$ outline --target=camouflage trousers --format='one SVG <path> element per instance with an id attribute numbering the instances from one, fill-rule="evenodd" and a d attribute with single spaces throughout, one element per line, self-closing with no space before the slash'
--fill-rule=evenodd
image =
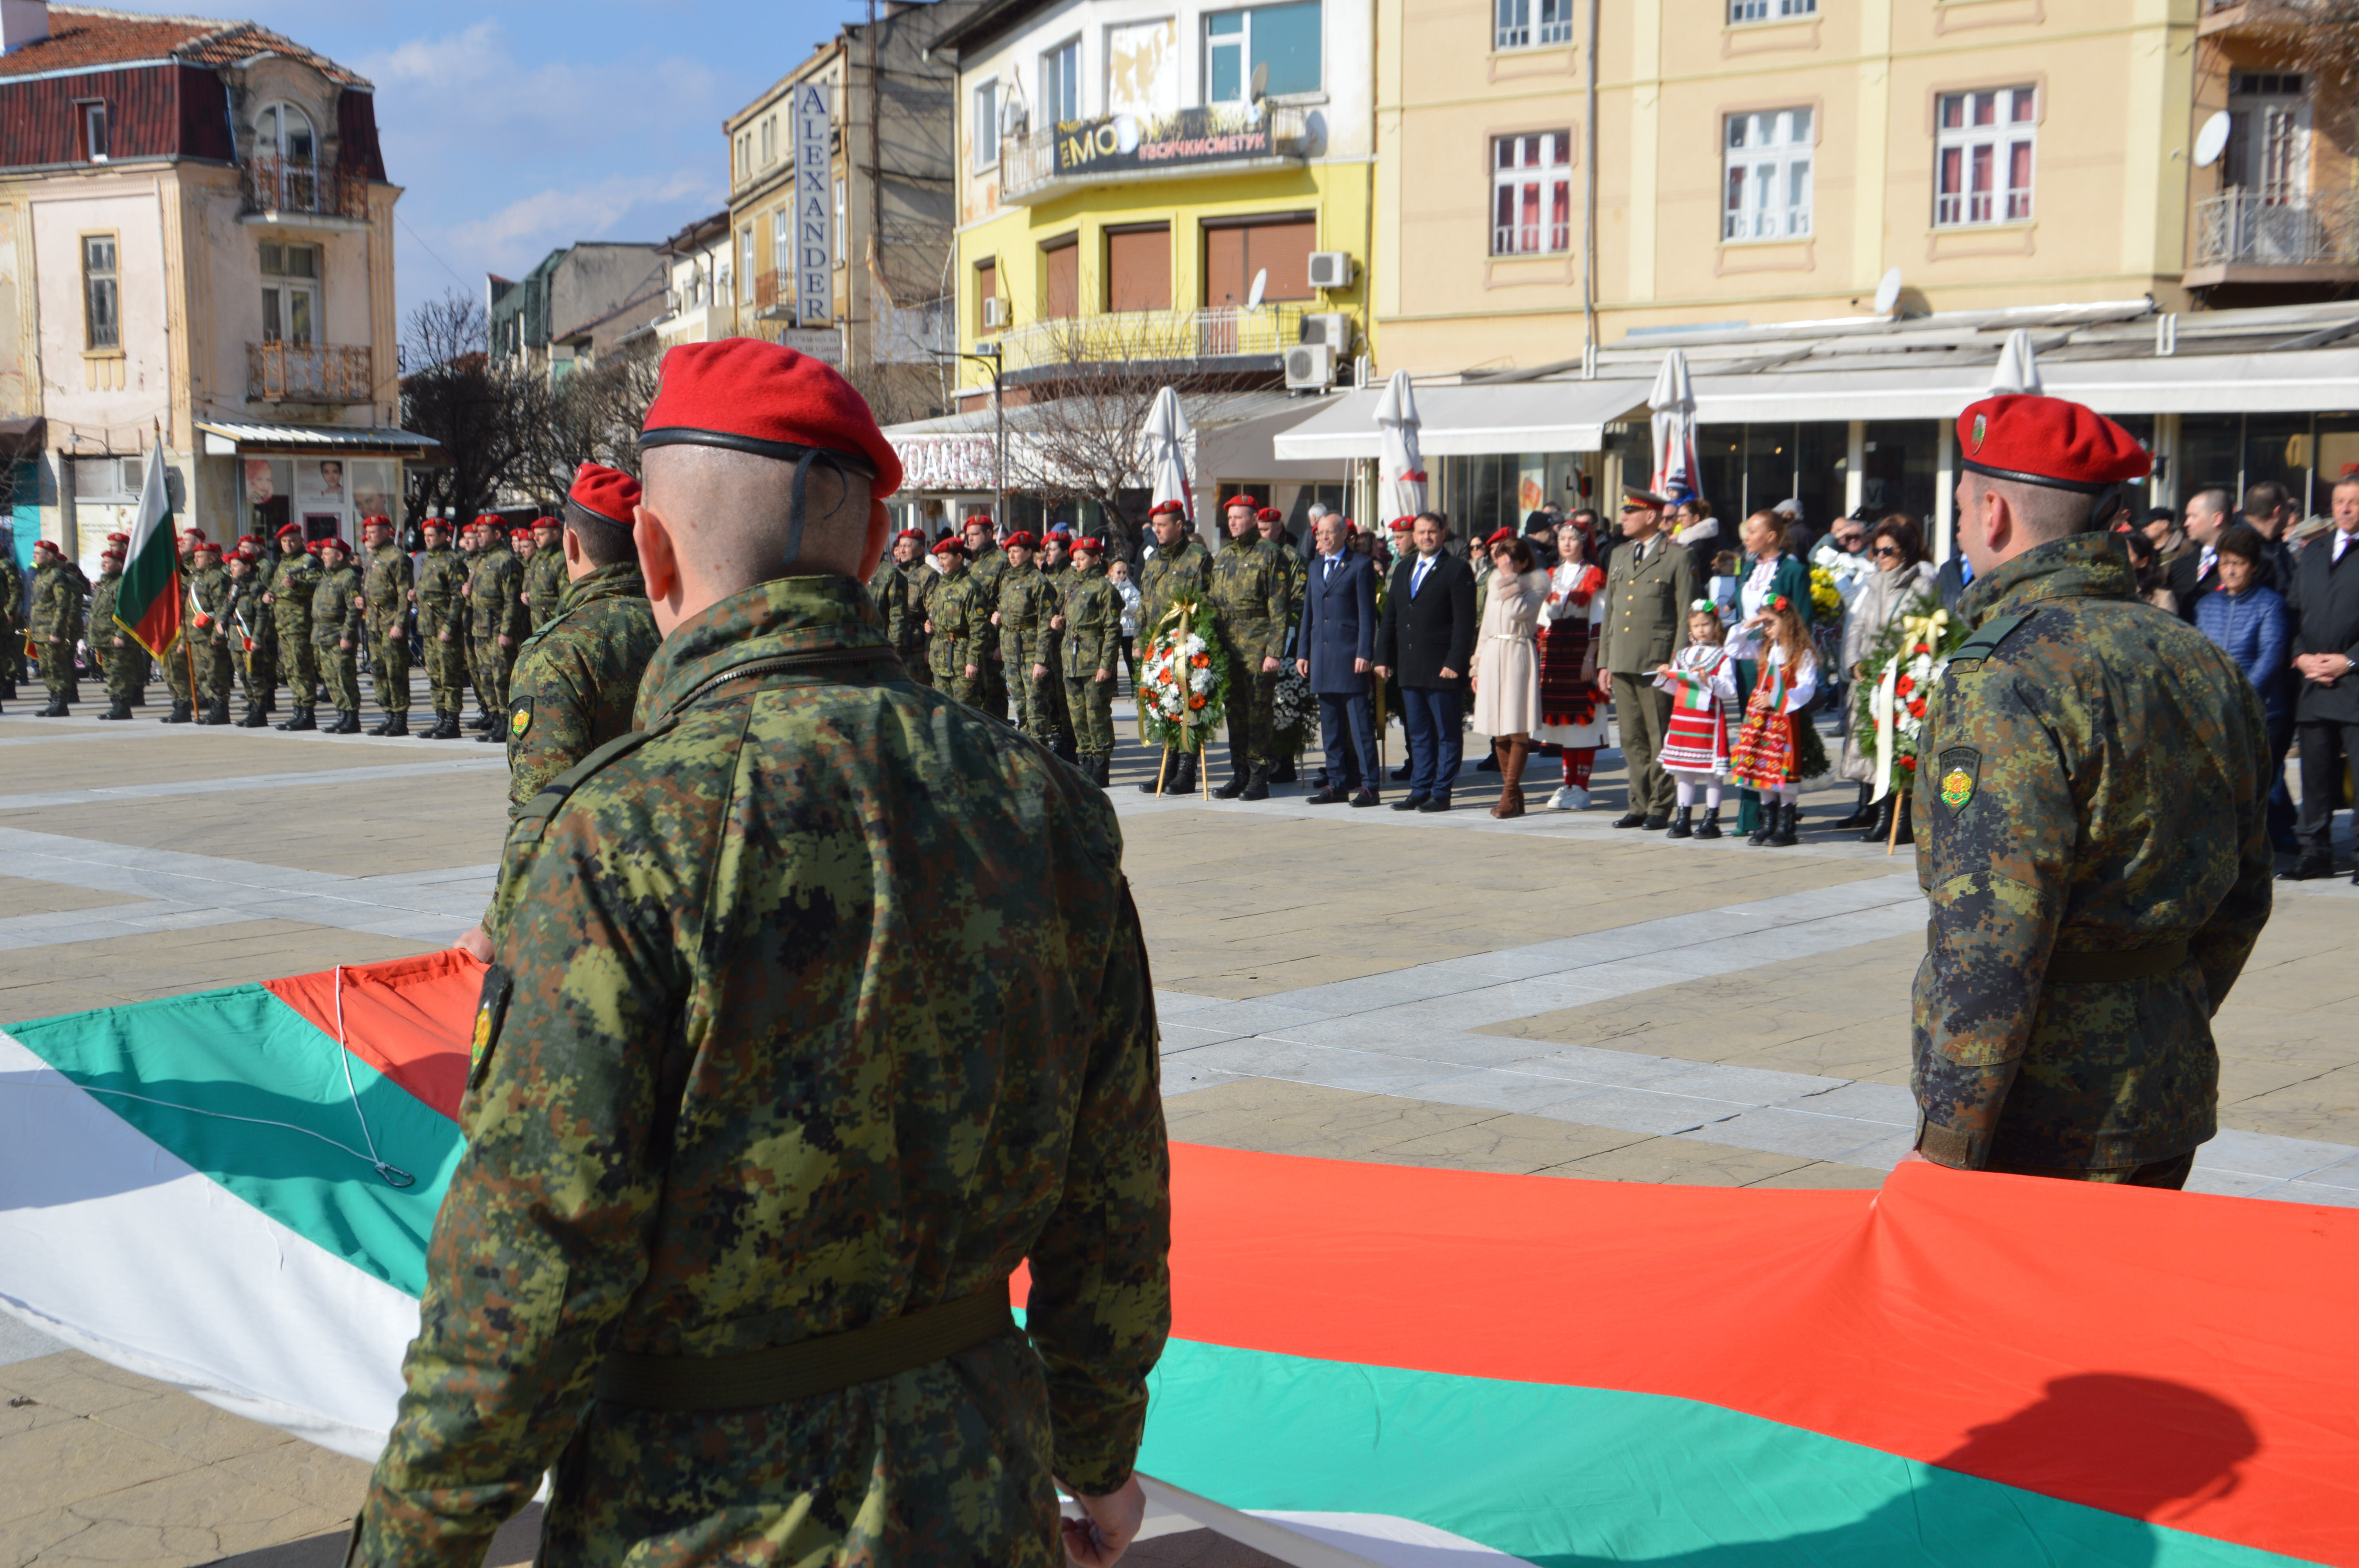
<path id="1" fill-rule="evenodd" d="M 305 710 L 315 706 L 318 677 L 316 649 L 302 622 L 284 617 L 277 623 L 277 648 L 284 652 L 283 674 L 294 708 Z"/>
<path id="2" fill-rule="evenodd" d="M 361 706 L 356 649 L 340 648 L 341 632 L 339 628 L 325 634 L 315 634 L 313 646 L 321 676 L 326 687 L 331 706 L 340 713 L 356 713 Z"/>
<path id="3" fill-rule="evenodd" d="M 2195 1154 L 2191 1152 L 2181 1155 L 2133 1167 L 2096 1168 L 2042 1167 L 1994 1162 L 1986 1168 L 1994 1172 L 2097 1184 L 2122 1184 L 2175 1190 L 2182 1189 L 2190 1173 Z"/>
<path id="4" fill-rule="evenodd" d="M 200 635 L 195 643 L 195 689 L 198 701 L 206 704 L 226 701 L 234 688 L 235 671 L 229 643 L 208 633 Z"/>
<path id="5" fill-rule="evenodd" d="M 1228 741 L 1233 769 L 1270 764 L 1275 736 L 1275 697 L 1278 677 L 1276 672 L 1262 673 L 1259 659 L 1247 657 L 1226 644 L 1222 651 L 1228 661 L 1227 716 Z"/>
<path id="6" fill-rule="evenodd" d="M 483 710 L 497 719 L 505 717 L 507 711 L 509 677 L 516 652 L 513 647 L 503 647 L 495 637 L 471 637 L 469 652 L 474 687 Z"/>
<path id="7" fill-rule="evenodd" d="M 452 632 L 449 641 L 442 640 L 441 628 L 420 626 L 425 653 L 423 661 L 430 688 L 433 709 L 438 713 L 458 714 L 462 711 L 469 677 L 465 647 L 460 633 Z"/>
<path id="8" fill-rule="evenodd" d="M 1028 665 L 1018 670 L 1009 690 L 1015 704 L 1015 719 L 1020 732 L 1048 744 L 1068 733 L 1064 712 L 1062 680 L 1052 666 L 1048 674 L 1034 677 Z"/>
<path id="9" fill-rule="evenodd" d="M 276 639 L 261 638 L 238 656 L 238 665 L 242 694 L 249 704 L 265 709 L 274 705 L 278 679 Z"/>
<path id="10" fill-rule="evenodd" d="M 122 645 L 104 647 L 100 662 L 111 702 L 126 704 L 144 697 L 148 674 L 147 669 L 148 656 L 144 649 L 125 634 Z"/>
<path id="11" fill-rule="evenodd" d="M 190 674 L 191 659 L 184 636 L 177 633 L 159 657 L 163 676 L 172 701 L 176 706 L 186 707 L 191 703 Z"/>
<path id="12" fill-rule="evenodd" d="M 372 668 L 375 692 L 380 708 L 386 716 L 407 715 L 410 702 L 410 659 L 406 632 L 398 618 L 386 626 L 371 629 Z"/>
<path id="13" fill-rule="evenodd" d="M 988 654 L 979 661 L 981 674 L 977 682 L 977 699 L 968 704 L 1004 719 L 1009 718 L 1011 693 L 1005 666 L 996 654 Z"/>
<path id="14" fill-rule="evenodd" d="M 23 633 L 15 618 L 16 606 L 10 605 L 6 615 L 0 617 L 0 670 L 5 670 L 6 683 L 12 685 L 25 683 L 28 680 L 27 661 L 23 644 Z"/>
<path id="15" fill-rule="evenodd" d="M 53 700 L 74 702 L 81 700 L 71 642 L 45 641 L 39 642 L 41 675 L 49 694 Z"/>
<path id="16" fill-rule="evenodd" d="M 1114 687 L 1114 680 L 1097 681 L 1093 673 L 1079 676 L 1068 676 L 1065 680 L 1066 704 L 1077 751 L 1082 755 L 1111 755 L 1115 744 L 1111 711 Z"/>

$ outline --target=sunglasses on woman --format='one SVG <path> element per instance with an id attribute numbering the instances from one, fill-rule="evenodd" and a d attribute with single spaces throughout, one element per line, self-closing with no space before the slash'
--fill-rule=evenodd
<path id="1" fill-rule="evenodd" d="M 1871 552 L 1872 557 L 1879 557 L 1902 558 L 1904 553 L 1897 547 L 1889 545 L 1881 545 L 1875 547 Z"/>

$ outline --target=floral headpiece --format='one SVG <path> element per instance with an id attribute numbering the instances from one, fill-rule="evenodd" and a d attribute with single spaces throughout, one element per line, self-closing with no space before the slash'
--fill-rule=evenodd
<path id="1" fill-rule="evenodd" d="M 1792 602 L 1787 596 L 1779 594 L 1770 596 L 1765 604 L 1765 609 L 1777 611 L 1786 611 L 1791 610 Z"/>
<path id="2" fill-rule="evenodd" d="M 1717 607 L 1714 601 L 1709 599 L 1700 598 L 1691 601 L 1689 607 L 1690 614 L 1716 614 Z"/>

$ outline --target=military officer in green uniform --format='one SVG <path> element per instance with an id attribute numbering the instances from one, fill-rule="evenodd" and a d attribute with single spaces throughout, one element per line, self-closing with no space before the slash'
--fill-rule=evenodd
<path id="1" fill-rule="evenodd" d="M 231 652 L 235 628 L 233 616 L 236 585 L 222 563 L 222 546 L 209 540 L 199 540 L 194 552 L 194 569 L 187 588 L 193 612 L 186 632 L 194 654 L 194 721 L 201 725 L 230 725 L 229 702 L 234 681 L 234 662 Z"/>
<path id="2" fill-rule="evenodd" d="M 923 531 L 913 528 L 902 531 L 895 539 L 892 556 L 870 587 L 886 618 L 889 638 L 914 678 L 929 685 L 932 677 L 927 649 L 926 624 L 929 600 L 941 576 L 927 563 Z"/>
<path id="3" fill-rule="evenodd" d="M 1141 597 L 1136 646 L 1143 665 L 1151 640 L 1161 632 L 1164 619 L 1175 604 L 1202 602 L 1209 598 L 1212 565 L 1211 554 L 1194 535 L 1182 503 L 1168 499 L 1150 509 L 1149 525 L 1156 541 L 1155 552 L 1147 559 L 1138 576 Z M 1190 794 L 1198 785 L 1199 752 L 1171 749 L 1158 760 L 1157 774 L 1137 786 L 1142 793 Z"/>
<path id="4" fill-rule="evenodd" d="M 673 349 L 642 438 L 647 492 L 636 535 L 662 644 L 643 682 L 636 731 L 545 789 L 510 827 L 461 1127 L 466 1140 L 437 1217 L 404 1396 L 346 1555 L 373 1568 L 479 1563 L 495 1530 L 550 1477 L 540 1563 L 985 1563 L 1003 1568 L 1112 1563 L 1137 1532 L 1145 1501 L 1134 1474 L 1151 1370 L 1169 1330 L 1169 1176 L 1146 946 L 1120 866 L 1120 829 L 1103 796 L 996 723 L 905 678 L 864 584 L 889 526 L 872 497 L 898 482 L 898 461 L 853 392 L 823 365 L 776 345 L 739 339 Z M 1024 1331 L 1009 1321 L 1010 1274 L 1021 1262 L 1031 1279 Z M 1011 968 L 1051 973 L 1057 983 L 1006 989 Z M 1082 1517 L 1060 1520 L 1060 1485 Z"/>
<path id="5" fill-rule="evenodd" d="M 38 713 L 43 717 L 68 717 L 71 703 L 81 700 L 75 669 L 75 645 L 84 633 L 84 604 L 81 576 L 56 544 L 44 538 L 36 545 L 28 625 L 49 701 Z"/>
<path id="6" fill-rule="evenodd" d="M 1086 535 L 1074 540 L 1072 567 L 1062 606 L 1061 654 L 1067 708 L 1082 768 L 1102 789 L 1108 786 L 1114 740 L 1111 713 L 1114 670 L 1119 659 L 1121 599 L 1103 568 L 1104 542 Z"/>
<path id="7" fill-rule="evenodd" d="M 571 560 L 561 546 L 560 517 L 545 516 L 535 519 L 531 531 L 532 553 L 524 565 L 524 588 L 530 629 L 537 629 L 558 614 L 560 602 L 567 593 Z"/>
<path id="8" fill-rule="evenodd" d="M 1049 619 L 1058 611 L 1058 595 L 1041 576 L 1034 560 L 1038 540 L 1027 531 L 1010 534 L 1002 545 L 1006 566 L 999 578 L 993 618 L 1002 666 L 1006 671 L 1018 730 L 1056 750 L 1061 705 L 1051 697 L 1051 684 L 1061 686 L 1061 672 L 1052 662 Z"/>
<path id="9" fill-rule="evenodd" d="M 1614 828 L 1661 831 L 1670 827 L 1676 788 L 1658 759 L 1670 719 L 1671 694 L 1654 686 L 1655 672 L 1686 647 L 1688 613 L 1698 594 L 1690 553 L 1665 530 L 1669 500 L 1634 486 L 1626 486 L 1619 524 L 1627 544 L 1614 552 L 1608 564 L 1597 665 L 1600 692 L 1612 699 L 1629 779 L 1625 814 L 1612 824 Z"/>
<path id="10" fill-rule="evenodd" d="M 1060 524 L 1042 536 L 1039 551 L 1035 564 L 1041 576 L 1054 587 L 1061 600 L 1072 571 L 1071 549 L 1072 540 L 1064 524 Z"/>
<path id="11" fill-rule="evenodd" d="M 412 599 L 412 566 L 409 557 L 394 544 L 394 527 L 388 517 L 372 516 L 363 521 L 362 531 L 366 563 L 363 588 L 374 681 L 384 719 L 367 730 L 371 735 L 407 736 L 409 699 L 409 656 L 406 623 Z"/>
<path id="12" fill-rule="evenodd" d="M 479 703 L 489 720 L 477 740 L 504 743 L 509 676 L 526 611 L 521 600 L 521 568 L 503 535 L 500 518 L 488 514 L 477 518 L 477 549 L 470 566 L 467 594 L 471 664 Z"/>
<path id="13" fill-rule="evenodd" d="M 1217 799 L 1267 799 L 1274 724 L 1274 697 L 1279 662 L 1288 631 L 1285 577 L 1277 549 L 1261 537 L 1256 500 L 1240 494 L 1224 507 L 1229 542 L 1212 560 L 1211 593 L 1223 657 L 1227 664 L 1227 712 L 1232 779 L 1212 793 Z"/>
<path id="14" fill-rule="evenodd" d="M 1288 610 L 1286 645 L 1280 660 L 1279 680 L 1283 681 L 1294 654 L 1295 629 L 1299 627 L 1308 579 L 1308 565 L 1285 524 L 1285 514 L 1274 507 L 1261 507 L 1256 514 L 1256 523 L 1265 543 L 1275 550 L 1285 583 Z M 1271 783 L 1297 783 L 1298 761 L 1307 742 L 1307 718 L 1280 731 L 1273 727 Z M 1315 702 L 1310 711 L 1315 714 Z"/>
<path id="15" fill-rule="evenodd" d="M 339 719 L 323 732 L 332 734 L 360 734 L 359 710 L 361 698 L 357 669 L 357 651 L 364 636 L 364 597 L 361 574 L 350 562 L 348 548 L 339 537 L 331 536 L 318 542 L 321 573 L 311 598 L 311 634 L 315 654 L 331 702 Z"/>
<path id="16" fill-rule="evenodd" d="M 546 785 L 601 746 L 629 731 L 641 676 L 658 643 L 631 535 L 632 518 L 641 497 L 638 482 L 618 470 L 584 462 L 564 504 L 562 541 L 535 555 L 562 562 L 569 585 L 560 606 L 524 640 L 511 676 L 507 742 L 512 809 L 520 810 Z"/>
<path id="17" fill-rule="evenodd" d="M 0 699 L 12 699 L 17 696 L 17 682 L 26 678 L 24 646 L 19 617 L 27 585 L 16 557 L 13 527 L 0 522 Z"/>
<path id="18" fill-rule="evenodd" d="M 1932 905 L 1928 950 L 1914 989 L 1914 1077 L 1922 1157 L 1951 1167 L 2178 1188 L 2216 1126 L 2218 1060 L 2211 1027 L 2271 913 L 2273 859 L 2266 821 L 2272 752 L 2260 700 L 2237 665 L 2193 627 L 2142 601 L 2125 550 L 2102 526 L 2118 506 L 2122 485 L 2149 472 L 2148 456 L 2120 426 L 2065 399 L 2007 395 L 1972 405 L 1959 419 L 1958 536 L 1974 577 L 1958 611 L 1973 633 L 1949 661 L 1928 704 L 1916 771 L 1919 875 Z"/>
<path id="19" fill-rule="evenodd" d="M 323 572 L 316 555 L 308 547 L 300 524 L 289 523 L 277 531 L 278 559 L 269 568 L 263 602 L 272 619 L 290 698 L 290 718 L 275 728 L 292 732 L 317 729 L 315 714 L 320 673 L 311 624 L 312 599 Z"/>
<path id="20" fill-rule="evenodd" d="M 190 528 L 180 532 L 177 543 L 180 559 L 179 592 L 181 600 L 181 625 L 158 656 L 171 701 L 170 710 L 158 722 L 177 724 L 193 721 L 195 696 L 191 682 L 192 667 L 196 661 L 192 654 L 193 640 L 189 633 L 189 622 L 193 612 L 189 602 L 190 586 L 194 577 L 196 546 L 206 537 L 201 529 Z"/>
<path id="21" fill-rule="evenodd" d="M 224 560 L 236 589 L 231 617 L 234 623 L 232 651 L 246 707 L 237 723 L 244 728 L 268 728 L 278 678 L 276 624 L 266 601 L 272 565 L 264 554 L 261 535 L 241 535 L 233 553 Z"/>
<path id="22" fill-rule="evenodd" d="M 466 573 L 466 557 L 450 547 L 451 524 L 446 517 L 428 517 L 422 526 L 425 548 L 410 594 L 417 610 L 419 632 L 436 721 L 424 739 L 460 740 L 467 678 L 462 609 Z"/>
<path id="23" fill-rule="evenodd" d="M 996 525 L 990 514 L 969 514 L 963 526 L 969 589 L 993 626 L 996 625 L 996 605 L 1001 575 L 1007 568 L 1007 559 L 996 541 Z M 1009 680 L 996 636 L 986 636 L 976 650 L 983 675 L 977 701 L 970 704 L 1003 719 L 1009 716 L 1011 693 Z"/>
<path id="24" fill-rule="evenodd" d="M 145 670 L 136 658 L 141 652 L 135 639 L 116 622 L 114 614 L 122 581 L 124 545 L 112 542 L 125 536 L 110 535 L 110 543 L 101 557 L 101 576 L 93 587 L 86 639 L 106 684 L 110 706 L 101 719 L 125 722 L 132 719 L 131 701 Z"/>
<path id="25" fill-rule="evenodd" d="M 970 707 L 980 707 L 983 691 L 983 643 L 995 643 L 996 634 L 981 602 L 980 593 L 965 565 L 965 545 L 957 535 L 946 536 L 932 546 L 931 555 L 940 564 L 940 579 L 928 599 L 927 651 L 935 687 Z"/>

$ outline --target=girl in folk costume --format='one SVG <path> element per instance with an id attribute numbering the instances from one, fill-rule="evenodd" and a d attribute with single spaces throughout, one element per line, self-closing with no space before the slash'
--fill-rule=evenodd
<path id="1" fill-rule="evenodd" d="M 1787 847 L 1797 843 L 1801 772 L 1799 725 L 1808 721 L 1799 716 L 1818 689 L 1818 663 L 1809 628 L 1792 600 L 1777 593 L 1737 632 L 1740 654 L 1760 649 L 1757 676 L 1745 708 L 1744 721 L 1731 752 L 1730 776 L 1740 785 L 1760 793 L 1762 823 L 1747 839 L 1751 844 Z"/>
<path id="2" fill-rule="evenodd" d="M 1690 643 L 1669 663 L 1657 667 L 1654 685 L 1673 694 L 1670 719 L 1658 761 L 1675 782 L 1679 815 L 1667 838 L 1715 839 L 1723 836 L 1719 822 L 1724 780 L 1731 760 L 1728 717 L 1736 701 L 1735 658 L 1723 644 L 1723 632 L 1712 600 L 1698 600 L 1691 604 L 1689 621 Z M 1692 824 L 1698 789 L 1703 793 L 1707 814 L 1701 827 Z"/>
<path id="3" fill-rule="evenodd" d="M 1606 721 L 1600 708 L 1597 677 L 1598 631 L 1605 611 L 1603 568 L 1591 562 L 1591 544 L 1586 531 L 1577 523 L 1566 522 L 1557 531 L 1560 563 L 1551 570 L 1538 621 L 1540 722 L 1533 733 L 1534 743 L 1561 748 L 1562 783 L 1547 803 L 1551 810 L 1586 810 L 1590 804 L 1588 786 L 1597 750 L 1606 740 Z"/>

